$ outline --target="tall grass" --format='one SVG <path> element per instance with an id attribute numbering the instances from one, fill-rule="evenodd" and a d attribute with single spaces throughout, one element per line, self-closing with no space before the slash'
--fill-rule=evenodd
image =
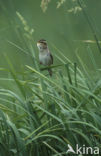
<path id="1" fill-rule="evenodd" d="M 40 69 L 32 44 L 32 36 L 28 35 L 24 42 L 25 42 L 29 49 L 29 55 L 31 55 L 33 59 L 33 67 L 27 64 L 25 70 L 21 73 L 17 73 L 14 68 L 11 61 L 8 56 L 5 56 L 5 60 L 7 61 L 9 67 L 8 69 L 0 68 L 0 70 L 9 73 L 9 78 L 5 77 L 0 79 L 0 81 L 8 81 L 11 85 L 10 89 L 0 87 L 0 156 L 41 156 L 54 156 L 73 155 L 71 154 L 67 154 L 68 144 L 70 144 L 75 150 L 75 145 L 78 144 L 82 147 L 84 145 L 92 147 L 98 146 L 97 147 L 101 148 L 101 95 L 101 71 L 97 69 L 97 64 L 90 47 L 87 46 L 88 56 L 91 61 L 95 71 L 97 75 L 97 80 L 89 73 L 85 64 L 79 56 L 80 55 L 76 54 L 79 62 L 80 62 L 80 69 L 77 64 L 78 63 L 74 63 L 65 56 L 57 47 L 53 46 L 53 47 L 58 55 L 54 54 L 60 62 L 60 65 L 52 66 L 53 73 L 53 77 L 48 76 L 47 68 Z M 8 42 L 17 48 L 21 51 L 26 52 L 20 47 L 12 42 Z"/>
<path id="2" fill-rule="evenodd" d="M 85 73 L 77 67 L 77 65 L 72 63 L 67 65 L 67 58 L 62 55 L 62 59 L 63 59 L 65 63 L 60 63 L 63 65 L 62 69 L 54 68 L 53 77 L 51 78 L 47 75 L 43 74 L 43 71 L 39 71 L 33 67 L 26 65 L 27 75 L 26 77 L 24 72 L 19 76 L 13 69 L 12 65 L 8 58 L 6 58 L 10 67 L 9 72 L 13 79 L 7 79 L 7 81 L 11 81 L 15 86 L 17 88 L 17 92 L 13 92 L 12 88 L 8 90 L 4 88 L 0 88 L 0 134 L 1 132 L 0 149 L 2 156 L 7 155 L 26 155 L 26 156 L 35 154 L 36 155 L 44 155 L 48 156 L 53 155 L 66 155 L 67 147 L 68 142 L 75 150 L 75 144 L 90 146 L 92 147 L 97 146 L 100 148 L 101 126 L 100 122 L 101 120 L 101 115 L 100 111 L 101 107 L 101 94 L 100 90 L 101 80 L 93 80 L 91 76 L 86 72 Z M 81 65 L 85 71 L 86 71 L 85 67 L 82 62 Z M 64 69 L 66 74 L 62 72 L 63 67 Z M 81 61 L 79 57 L 80 63 Z"/>

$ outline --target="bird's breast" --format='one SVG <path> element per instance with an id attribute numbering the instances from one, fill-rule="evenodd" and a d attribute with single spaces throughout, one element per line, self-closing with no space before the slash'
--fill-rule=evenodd
<path id="1" fill-rule="evenodd" d="M 39 59 L 42 64 L 45 65 L 51 65 L 51 60 L 50 53 L 42 54 L 40 52 L 39 57 Z"/>

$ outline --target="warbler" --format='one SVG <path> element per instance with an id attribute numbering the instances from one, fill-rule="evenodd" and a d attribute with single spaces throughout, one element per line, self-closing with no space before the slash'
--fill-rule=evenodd
<path id="1" fill-rule="evenodd" d="M 42 39 L 37 42 L 37 46 L 39 50 L 39 58 L 40 64 L 44 65 L 45 66 L 51 66 L 49 65 L 53 64 L 53 58 L 52 54 L 51 54 L 47 44 L 47 41 L 43 39 Z M 48 68 L 49 75 L 52 76 L 52 72 L 51 68 Z"/>

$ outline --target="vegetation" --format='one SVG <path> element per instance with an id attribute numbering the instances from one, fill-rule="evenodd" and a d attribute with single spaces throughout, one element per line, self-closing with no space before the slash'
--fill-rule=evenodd
<path id="1" fill-rule="evenodd" d="M 33 46 L 34 39 L 33 37 L 34 29 L 31 28 L 25 18 L 17 10 L 16 14 L 16 18 L 20 21 L 22 26 L 17 28 L 16 34 L 20 37 L 21 43 L 25 43 L 27 50 L 26 50 L 14 42 L 7 40 L 6 42 L 15 49 L 19 50 L 21 55 L 23 53 L 33 61 L 33 65 L 26 64 L 23 68 L 23 70 L 16 69 L 10 58 L 7 54 L 4 54 L 3 58 L 7 65 L 6 67 L 1 66 L 0 71 L 1 75 L 0 80 L 2 84 L 0 88 L 0 156 L 44 156 L 70 156 L 75 155 L 71 153 L 67 154 L 68 144 L 70 144 L 75 151 L 75 145 L 77 144 L 82 147 L 84 145 L 92 147 L 98 147 L 101 149 L 101 85 L 101 70 L 98 66 L 97 61 L 93 54 L 92 49 L 88 42 L 92 42 L 96 43 L 96 47 L 101 53 L 100 43 L 97 36 L 95 29 L 90 18 L 85 10 L 84 4 L 78 1 L 78 7 L 80 7 L 90 27 L 92 33 L 94 37 L 94 41 L 87 41 L 86 39 L 87 44 L 86 48 L 87 56 L 92 63 L 93 74 L 90 71 L 85 62 L 84 62 L 76 51 L 77 62 L 73 62 L 65 55 L 63 51 L 59 50 L 53 43 L 51 45 L 53 49 L 55 59 L 57 59 L 59 63 L 52 66 L 53 74 L 52 78 L 49 76 L 47 70 L 48 67 L 44 67 L 40 66 Z M 61 7 L 60 3 L 58 3 L 58 7 Z"/>

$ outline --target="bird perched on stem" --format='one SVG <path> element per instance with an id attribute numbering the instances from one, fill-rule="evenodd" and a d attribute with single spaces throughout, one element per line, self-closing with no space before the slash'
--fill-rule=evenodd
<path id="1" fill-rule="evenodd" d="M 53 57 L 49 50 L 46 40 L 42 39 L 37 42 L 37 46 L 39 50 L 39 58 L 40 64 L 44 65 L 45 66 L 51 66 L 49 65 L 53 64 Z M 52 76 L 52 72 L 51 68 L 48 68 L 48 73 L 49 71 L 50 76 Z"/>

